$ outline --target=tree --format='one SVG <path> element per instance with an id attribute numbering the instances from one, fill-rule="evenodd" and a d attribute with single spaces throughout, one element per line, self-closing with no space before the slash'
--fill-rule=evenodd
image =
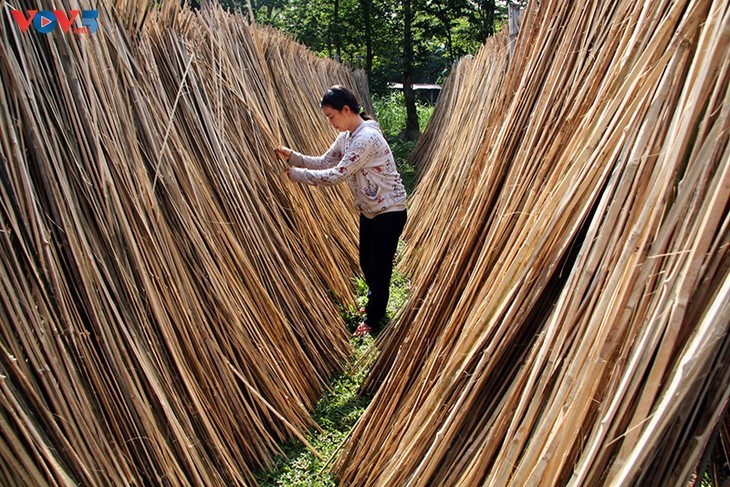
<path id="1" fill-rule="evenodd" d="M 507 16 L 507 7 L 506 2 L 502 1 L 498 2 L 495 0 L 474 0 L 474 8 L 467 11 L 467 16 L 476 33 L 478 40 L 482 43 L 495 34 L 496 30 L 496 24 L 503 21 Z"/>
<path id="2" fill-rule="evenodd" d="M 403 87 L 406 109 L 406 126 L 402 136 L 408 140 L 416 140 L 420 134 L 418 118 L 416 106 L 415 94 L 413 90 L 413 53 L 412 22 L 413 16 L 411 8 L 411 0 L 403 0 L 404 32 L 403 51 Z"/>
<path id="3" fill-rule="evenodd" d="M 340 24 L 339 16 L 340 12 L 340 0 L 333 0 L 333 13 L 332 20 L 330 24 L 330 33 L 334 46 L 335 59 L 339 61 L 341 57 Z"/>
<path id="4" fill-rule="evenodd" d="M 433 26 L 429 29 L 433 37 L 441 37 L 444 41 L 449 61 L 449 64 L 454 63 L 461 54 L 455 46 L 455 31 L 460 19 L 465 16 L 467 8 L 466 0 L 427 0 L 424 4 L 424 11 L 426 18 L 432 20 Z"/>
<path id="5" fill-rule="evenodd" d="M 273 24 L 275 21 L 275 15 L 283 9 L 286 5 L 286 0 L 259 0 L 255 2 L 251 2 L 252 8 L 258 8 L 258 12 L 254 11 L 255 16 L 257 21 L 266 24 Z M 247 5 L 242 5 L 241 7 L 242 11 L 247 12 Z M 240 3 L 246 4 L 246 1 Z"/>
<path id="6" fill-rule="evenodd" d="M 373 63 L 373 49 L 372 26 L 371 20 L 372 14 L 372 0 L 360 0 L 361 9 L 362 9 L 364 37 L 366 53 L 365 70 L 367 74 L 369 85 L 372 81 L 371 78 Z"/>

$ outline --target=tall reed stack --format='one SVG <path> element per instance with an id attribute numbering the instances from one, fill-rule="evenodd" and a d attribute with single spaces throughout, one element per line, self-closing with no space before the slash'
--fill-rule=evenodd
<path id="1" fill-rule="evenodd" d="M 331 83 L 348 83 L 368 99 L 365 77 L 321 58 L 274 32 L 252 26 L 214 6 L 195 12 L 175 2 L 128 2 L 98 3 L 99 29 L 91 34 L 21 31 L 7 4 L 2 8 L 0 114 L 0 255 L 0 485 L 239 485 L 255 483 L 253 471 L 270 462 L 284 440 L 300 437 L 311 426 L 310 409 L 349 354 L 346 328 L 332 299 L 355 304 L 349 279 L 356 268 L 356 220 L 346 188 L 310 189 L 289 183 L 272 149 L 279 143 L 310 152 L 324 151 L 335 135 L 317 109 L 320 95 Z M 11 6 L 26 14 L 36 3 L 16 0 Z M 70 9 L 90 8 L 72 2 Z"/>
<path id="2" fill-rule="evenodd" d="M 413 276 L 411 300 L 381 340 L 382 350 L 365 387 L 375 398 L 353 430 L 333 468 L 344 485 L 420 486 L 435 485 L 686 485 L 701 460 L 726 407 L 730 388 L 728 328 L 730 321 L 730 3 L 724 0 L 588 1 L 549 0 L 529 3 L 514 58 L 509 61 L 505 38 L 491 39 L 474 59 L 462 61 L 454 70 L 412 161 L 424 171 L 412 200 L 403 268 Z"/>

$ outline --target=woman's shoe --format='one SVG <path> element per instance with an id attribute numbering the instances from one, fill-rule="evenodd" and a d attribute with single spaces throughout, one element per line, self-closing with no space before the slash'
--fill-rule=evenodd
<path id="1" fill-rule="evenodd" d="M 358 326 L 356 330 L 353 334 L 354 337 L 359 337 L 371 334 L 372 330 L 372 329 L 367 323 L 363 322 L 361 322 Z"/>

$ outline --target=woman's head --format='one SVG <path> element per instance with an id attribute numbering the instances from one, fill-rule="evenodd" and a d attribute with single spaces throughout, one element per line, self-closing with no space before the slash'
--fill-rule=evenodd
<path id="1" fill-rule="evenodd" d="M 356 97 L 350 90 L 340 85 L 334 85 L 325 92 L 320 104 L 321 108 L 329 107 L 337 111 L 342 112 L 346 108 L 351 112 L 358 115 L 364 120 L 368 120 L 369 118 L 365 113 L 362 106 L 361 106 Z"/>

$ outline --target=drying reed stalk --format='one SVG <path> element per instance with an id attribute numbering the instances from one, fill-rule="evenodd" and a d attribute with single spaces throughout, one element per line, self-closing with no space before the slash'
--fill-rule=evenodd
<path id="1" fill-rule="evenodd" d="M 457 65 L 437 106 L 435 116 L 412 161 L 424 170 L 412 201 L 403 268 L 413 276 L 412 298 L 381 343 L 383 348 L 365 387 L 376 394 L 333 467 L 345 485 L 587 485 L 686 485 L 721 417 L 729 396 L 730 251 L 730 4 L 724 0 L 586 1 L 550 0 L 530 3 L 514 57 L 506 68 L 506 39 L 491 40 L 473 60 Z"/>
<path id="2" fill-rule="evenodd" d="M 367 100 L 365 77 L 314 55 L 289 39 L 268 30 L 256 28 L 214 6 L 195 12 L 177 2 L 119 2 L 115 6 L 99 3 L 99 30 L 91 35 L 22 33 L 4 5 L 0 46 L 0 218 L 0 412 L 0 483 L 7 485 L 122 485 L 126 484 L 227 485 L 255 483 L 252 471 L 270 463 L 282 440 L 299 437 L 312 425 L 309 410 L 348 355 L 347 331 L 328 292 L 342 303 L 354 303 L 350 278 L 356 267 L 356 220 L 346 188 L 310 189 L 289 183 L 272 150 L 278 143 L 313 152 L 325 150 L 335 135 L 316 107 L 325 87 L 337 82 L 351 85 Z M 24 12 L 37 6 L 31 2 L 12 2 Z"/>

